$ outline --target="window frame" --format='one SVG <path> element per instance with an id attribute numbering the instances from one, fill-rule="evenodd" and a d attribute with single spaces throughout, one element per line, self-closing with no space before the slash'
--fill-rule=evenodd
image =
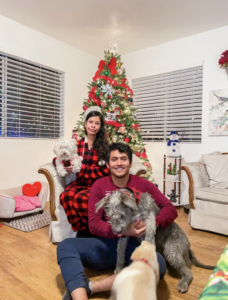
<path id="1" fill-rule="evenodd" d="M 24 139 L 35 140 L 33 139 L 45 140 L 60 139 L 64 134 L 64 125 L 65 85 L 65 72 L 13 55 L 0 51 L 0 109 L 0 139 Z M 12 136 L 9 135 L 14 132 Z"/>
<path id="2" fill-rule="evenodd" d="M 163 71 L 160 70 L 151 74 L 137 75 L 132 76 L 132 86 L 134 94 L 134 106 L 137 110 L 135 113 L 140 123 L 141 133 L 144 142 L 164 142 L 168 141 L 170 132 L 174 130 L 178 131 L 180 137 L 183 135 L 182 143 L 198 144 L 202 142 L 202 115 L 203 93 L 203 62 L 199 62 L 191 66 L 186 66 L 178 69 L 170 68 Z M 183 101 L 175 101 L 171 99 L 176 97 L 172 96 L 172 91 L 178 91 L 172 86 L 170 90 L 162 85 L 163 81 L 166 85 L 166 78 L 172 79 L 172 76 L 187 72 L 195 72 L 195 69 L 200 75 L 195 76 L 192 85 L 193 87 L 195 82 L 200 86 L 199 90 L 194 95 L 194 88 L 192 88 L 192 99 L 189 95 L 188 103 L 182 105 Z M 156 91 L 157 95 L 159 92 L 158 86 L 161 86 L 160 92 L 165 93 L 165 100 L 159 100 L 159 96 L 151 96 L 151 91 Z M 193 119 L 185 122 L 181 120 L 188 111 Z M 176 113 L 176 117 L 173 126 L 170 117 Z M 153 82 L 154 86 L 148 87 L 150 84 L 146 84 L 146 80 Z M 173 109 L 172 114 L 166 112 L 170 108 L 170 104 Z M 160 122 L 159 120 L 159 116 L 155 117 L 155 111 L 160 114 Z M 156 127 L 158 132 L 160 132 L 160 136 L 156 137 Z M 178 112 L 177 106 L 177 102 L 180 108 Z M 174 126 L 179 123 L 178 128 Z M 179 94 L 181 93 L 181 89 L 179 89 Z M 158 80 L 163 77 L 165 77 L 159 81 Z M 189 88 L 189 84 L 185 86 Z M 166 124 L 162 123 L 166 120 Z M 184 128 L 183 124 L 187 124 Z M 178 117 L 180 121 L 176 120 Z M 185 131 L 181 129 L 186 128 Z"/>

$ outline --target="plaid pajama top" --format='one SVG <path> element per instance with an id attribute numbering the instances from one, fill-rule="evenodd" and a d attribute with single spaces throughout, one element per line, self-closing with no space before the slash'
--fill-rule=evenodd
<path id="1" fill-rule="evenodd" d="M 87 230 L 88 228 L 88 201 L 90 193 L 90 190 L 94 182 L 98 179 L 109 175 L 109 170 L 106 166 L 98 166 L 98 152 L 93 149 L 89 150 L 88 145 L 84 138 L 77 142 L 77 152 L 79 156 L 83 156 L 82 166 L 80 171 L 77 175 L 76 181 L 71 182 L 65 189 L 60 196 L 60 202 L 64 209 L 66 213 L 69 222 L 71 226 L 74 231 Z M 52 163 L 55 165 L 55 158 Z"/>

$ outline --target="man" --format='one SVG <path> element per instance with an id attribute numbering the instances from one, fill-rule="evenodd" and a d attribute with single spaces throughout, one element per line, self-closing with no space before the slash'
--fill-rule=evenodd
<path id="1" fill-rule="evenodd" d="M 89 238 L 66 239 L 58 245 L 57 252 L 58 260 L 67 289 L 62 300 L 70 299 L 77 300 L 87 300 L 90 293 L 93 293 L 110 290 L 116 274 L 99 281 L 89 281 L 85 276 L 84 267 L 91 269 L 100 270 L 115 269 L 117 257 L 116 251 L 118 239 L 113 233 L 110 225 L 107 221 L 104 211 L 100 209 L 97 214 L 94 205 L 109 193 L 119 188 L 128 187 L 132 187 L 142 192 L 149 192 L 161 210 L 156 218 L 156 222 L 157 226 L 165 227 L 170 225 L 178 215 L 176 209 L 172 204 L 158 189 L 154 184 L 140 177 L 128 174 L 132 163 L 132 152 L 129 146 L 121 143 L 113 143 L 110 147 L 107 157 L 106 163 L 110 171 L 110 176 L 105 177 L 96 181 L 93 185 L 90 194 L 88 208 L 89 231 L 96 236 Z M 132 237 L 129 241 L 126 253 L 126 260 L 127 266 L 130 262 L 130 258 L 132 253 L 139 243 L 135 238 L 141 237 L 145 235 L 145 223 L 137 221 L 129 226 L 124 235 Z M 159 253 L 157 254 L 160 270 L 160 275 L 161 279 L 165 275 L 166 267 L 164 259 Z"/>

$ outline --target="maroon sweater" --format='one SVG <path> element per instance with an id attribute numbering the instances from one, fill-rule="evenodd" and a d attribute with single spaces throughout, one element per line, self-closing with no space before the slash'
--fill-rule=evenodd
<path id="1" fill-rule="evenodd" d="M 104 210 L 100 209 L 96 214 L 95 209 L 95 204 L 105 197 L 109 192 L 114 191 L 119 188 L 113 184 L 110 176 L 108 176 L 97 180 L 93 185 L 90 194 L 88 205 L 88 215 L 89 229 L 91 233 L 101 237 L 110 238 L 116 238 L 117 236 L 113 234 L 110 224 L 106 222 L 106 216 Z M 164 227 L 168 226 L 175 220 L 178 215 L 175 207 L 159 190 L 154 184 L 143 178 L 135 175 L 130 175 L 127 187 L 131 187 L 142 192 L 148 192 L 153 198 L 161 210 L 156 217 L 157 226 Z"/>

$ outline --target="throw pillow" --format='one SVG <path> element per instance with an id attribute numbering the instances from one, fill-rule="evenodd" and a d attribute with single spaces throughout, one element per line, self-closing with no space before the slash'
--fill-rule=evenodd
<path id="1" fill-rule="evenodd" d="M 32 184 L 26 184 L 22 187 L 22 191 L 23 195 L 31 197 L 33 197 L 39 194 L 39 193 L 41 189 L 41 184 L 40 182 L 36 182 L 31 185 Z"/>
<path id="2" fill-rule="evenodd" d="M 228 188 L 228 155 L 205 155 L 203 158 L 209 177 L 210 182 L 210 186 L 220 188 Z"/>
<path id="3" fill-rule="evenodd" d="M 213 152 L 208 154 L 202 154 L 201 159 L 200 157 L 199 162 L 203 162 L 204 160 L 203 161 L 204 157 L 206 157 L 208 155 L 222 155 L 222 152 L 218 151 Z"/>

